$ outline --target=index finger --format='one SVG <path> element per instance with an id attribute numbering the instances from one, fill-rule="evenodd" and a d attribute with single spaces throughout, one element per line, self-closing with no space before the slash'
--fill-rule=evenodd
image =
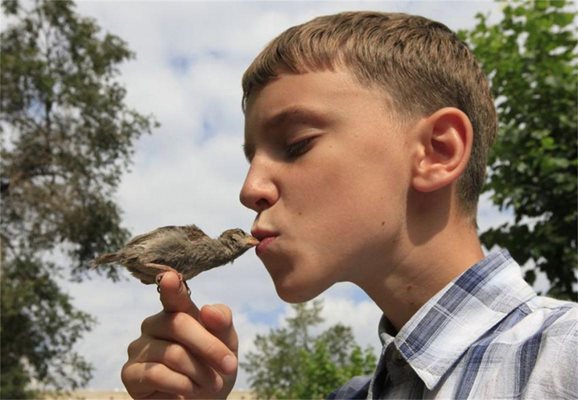
<path id="1" fill-rule="evenodd" d="M 163 306 L 164 311 L 169 313 L 180 312 L 186 313 L 198 320 L 199 312 L 198 307 L 193 303 L 183 280 L 180 279 L 177 273 L 170 271 L 164 273 L 160 279 L 157 279 L 160 295 L 160 300 Z"/>

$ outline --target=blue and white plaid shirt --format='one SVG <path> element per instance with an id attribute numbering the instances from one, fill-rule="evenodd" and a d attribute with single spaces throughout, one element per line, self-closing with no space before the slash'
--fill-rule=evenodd
<path id="1" fill-rule="evenodd" d="M 433 398 L 462 399 L 578 399 L 578 304 L 539 296 L 523 279 L 519 265 L 512 259 L 507 251 L 503 250 L 491 254 L 458 277 L 432 298 L 395 334 L 386 319 L 379 324 L 383 350 L 373 378 L 356 378 L 332 394 L 330 398 L 428 399 Z"/>

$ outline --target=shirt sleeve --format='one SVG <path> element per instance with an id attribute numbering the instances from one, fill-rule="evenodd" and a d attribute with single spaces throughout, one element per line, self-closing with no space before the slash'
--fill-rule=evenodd
<path id="1" fill-rule="evenodd" d="M 578 307 L 574 307 L 559 321 L 549 329 L 548 334 L 543 336 L 536 363 L 528 380 L 528 384 L 524 391 L 524 397 L 529 398 L 543 398 L 578 399 L 578 354 Z"/>

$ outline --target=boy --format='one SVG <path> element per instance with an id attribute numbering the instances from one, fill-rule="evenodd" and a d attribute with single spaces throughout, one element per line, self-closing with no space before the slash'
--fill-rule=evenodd
<path id="1" fill-rule="evenodd" d="M 522 280 L 519 267 L 504 249 L 484 257 L 476 231 L 477 200 L 484 181 L 487 154 L 496 132 L 495 112 L 487 81 L 468 48 L 444 25 L 417 16 L 363 12 L 321 17 L 282 33 L 258 56 L 243 77 L 245 124 L 245 151 L 250 166 L 240 197 L 243 204 L 257 213 L 252 232 L 260 241 L 256 251 L 270 273 L 279 296 L 290 303 L 310 300 L 337 282 L 348 281 L 360 286 L 384 312 L 380 328 L 383 351 L 373 378 L 356 378 L 330 396 L 337 398 L 561 398 L 577 398 L 578 307 L 574 304 L 540 297 Z M 159 284 L 164 311 L 143 321 L 142 336 L 129 346 L 129 358 L 121 375 L 130 394 L 136 398 L 225 398 L 233 387 L 237 366 L 237 340 L 230 309 L 223 305 L 195 307 L 174 274 L 166 273 Z"/>

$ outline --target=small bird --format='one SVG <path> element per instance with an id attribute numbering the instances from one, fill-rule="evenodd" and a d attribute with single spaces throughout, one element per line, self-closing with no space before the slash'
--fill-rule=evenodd
<path id="1" fill-rule="evenodd" d="M 137 278 L 143 283 L 147 284 L 158 283 L 156 278 L 161 272 L 175 271 L 188 288 L 186 281 L 202 272 L 222 265 L 231 262 L 252 247 L 260 243 L 257 239 L 240 229 L 230 229 L 225 231 L 216 239 L 211 238 L 195 225 L 187 225 L 185 226 L 165 226 L 133 238 L 121 249 L 115 252 L 103 254 L 92 261 L 94 268 L 100 264 L 115 263 L 123 265 Z"/>

